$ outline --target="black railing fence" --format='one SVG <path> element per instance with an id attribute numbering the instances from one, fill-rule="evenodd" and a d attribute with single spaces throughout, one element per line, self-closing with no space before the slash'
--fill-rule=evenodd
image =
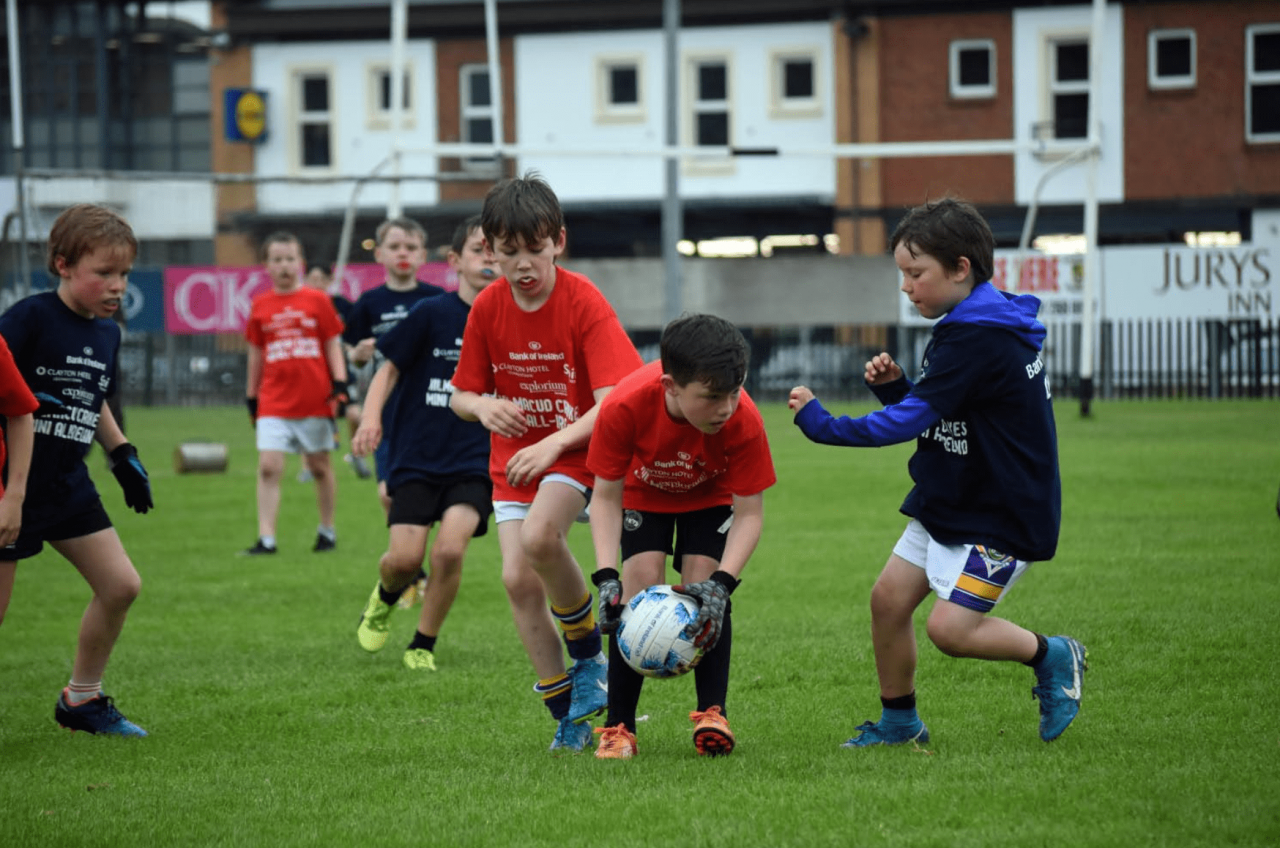
<path id="1" fill-rule="evenodd" d="M 1280 398 L 1280 319 L 1101 321 L 1094 343 L 1093 380 L 1094 398 Z M 863 326 L 769 327 L 743 328 L 753 350 L 747 388 L 759 401 L 783 401 L 793 385 L 806 384 L 825 399 L 864 401 L 872 397 L 862 383 L 863 365 L 870 356 L 887 350 L 914 376 L 930 331 L 928 327 Z M 240 337 L 126 332 L 121 359 L 121 378 L 125 405 L 215 405 L 240 403 L 245 393 L 245 347 Z M 1056 398 L 1080 396 L 1080 322 L 1047 320 L 1048 334 L 1043 355 Z M 636 331 L 632 335 L 646 362 L 658 357 L 658 332 Z"/>

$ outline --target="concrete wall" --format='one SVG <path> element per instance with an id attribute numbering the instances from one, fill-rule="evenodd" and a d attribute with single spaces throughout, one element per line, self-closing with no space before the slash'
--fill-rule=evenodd
<path id="1" fill-rule="evenodd" d="M 743 327 L 833 325 L 896 324 L 898 320 L 898 272 L 891 257 L 814 256 L 762 259 L 687 259 L 682 262 L 683 300 L 680 311 L 715 313 Z M 661 259 L 587 260 L 567 259 L 564 267 L 588 275 L 610 301 L 628 329 L 659 329 L 666 323 L 665 280 Z"/>

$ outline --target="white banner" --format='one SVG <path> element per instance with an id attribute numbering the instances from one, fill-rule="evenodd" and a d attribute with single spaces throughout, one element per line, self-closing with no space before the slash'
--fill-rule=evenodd
<path id="1" fill-rule="evenodd" d="M 1102 250 L 1105 287 L 1105 318 L 1114 320 L 1207 318 L 1220 319 L 1270 319 L 1280 315 L 1280 302 L 1277 298 L 1277 274 L 1280 270 L 1277 253 L 1270 245 L 1243 244 L 1233 247 L 1209 248 L 1177 247 L 1113 247 Z"/>

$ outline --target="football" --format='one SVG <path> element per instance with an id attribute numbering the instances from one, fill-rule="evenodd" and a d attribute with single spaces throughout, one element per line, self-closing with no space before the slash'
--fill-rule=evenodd
<path id="1" fill-rule="evenodd" d="M 666 678 L 682 675 L 693 669 L 703 654 L 682 631 L 696 618 L 699 604 L 691 598 L 674 593 L 670 585 L 653 585 L 637 593 L 623 609 L 616 637 L 620 654 L 630 667 L 646 677 Z"/>

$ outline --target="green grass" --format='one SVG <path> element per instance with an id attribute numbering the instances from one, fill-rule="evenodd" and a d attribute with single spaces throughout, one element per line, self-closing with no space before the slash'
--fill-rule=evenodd
<path id="1" fill-rule="evenodd" d="M 315 516 L 311 486 L 286 481 L 276 558 L 235 557 L 254 538 L 254 451 L 243 409 L 129 409 L 129 429 L 151 471 L 158 508 L 144 517 L 127 511 L 97 452 L 90 465 L 145 584 L 107 671 L 106 688 L 151 737 L 122 741 L 64 732 L 52 722 L 53 702 L 68 678 L 78 622 L 89 592 L 72 568 L 50 551 L 20 566 L 13 600 L 0 631 L 0 845 L 476 845 L 729 846 L 1274 845 L 1280 842 L 1280 733 L 1275 724 L 1280 594 L 1280 525 L 1274 507 L 1280 476 L 1276 402 L 1097 403 L 1089 420 L 1066 401 L 1059 405 L 1065 519 L 1058 558 L 1032 568 L 1000 610 L 1032 629 L 1075 634 L 1091 649 L 1082 714 L 1060 741 L 1041 743 L 1027 668 L 945 658 L 920 636 L 919 707 L 934 736 L 928 751 L 839 749 L 859 722 L 879 715 L 867 609 L 868 591 L 900 530 L 909 446 L 859 451 L 810 445 L 778 404 L 764 408 L 780 481 L 767 496 L 766 533 L 735 599 L 735 655 L 728 707 L 740 745 L 730 759 L 696 758 L 689 738 L 692 678 L 646 684 L 637 759 L 625 763 L 546 754 L 554 727 L 530 690 L 533 679 L 505 606 L 495 532 L 473 544 L 461 592 L 437 649 L 438 674 L 413 676 L 398 665 L 417 615 L 397 613 L 388 650 L 371 657 L 357 647 L 353 632 L 386 537 L 372 485 L 340 469 L 338 553 L 312 556 Z M 221 475 L 176 475 L 170 457 L 180 441 L 223 440 L 232 448 L 229 471 Z M 580 526 L 570 538 L 583 563 L 590 563 L 589 532 Z"/>

